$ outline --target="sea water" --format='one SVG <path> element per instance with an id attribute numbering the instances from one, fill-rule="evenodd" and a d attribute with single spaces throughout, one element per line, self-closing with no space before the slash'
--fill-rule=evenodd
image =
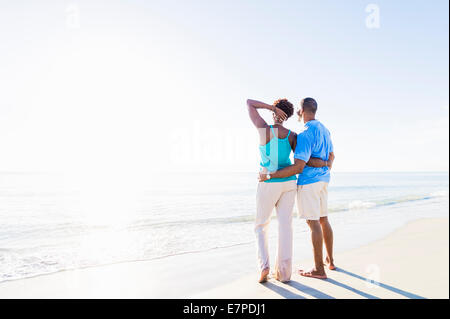
<path id="1" fill-rule="evenodd" d="M 80 184 L 62 175 L 42 173 L 5 173 L 0 173 L 0 282 L 56 272 L 63 270 L 97 266 L 127 261 L 148 260 L 182 254 L 192 254 L 203 251 L 225 249 L 235 246 L 254 245 L 253 223 L 254 219 L 257 181 L 255 173 L 201 173 L 153 174 L 137 180 L 120 179 L 113 171 L 99 178 L 86 176 Z M 448 216 L 448 173 L 333 173 L 329 189 L 329 205 L 330 219 L 335 231 L 336 249 L 356 247 L 374 240 L 407 222 L 419 218 Z M 299 247 L 298 242 L 307 237 L 308 230 L 304 221 L 294 217 L 294 247 Z M 271 242 L 277 239 L 275 211 L 270 231 Z"/>

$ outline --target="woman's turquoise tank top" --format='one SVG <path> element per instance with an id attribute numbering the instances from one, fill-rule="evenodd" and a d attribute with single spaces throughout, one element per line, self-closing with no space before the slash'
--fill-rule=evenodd
<path id="1" fill-rule="evenodd" d="M 274 137 L 265 145 L 260 145 L 259 147 L 261 158 L 260 167 L 267 168 L 268 172 L 273 172 L 281 169 L 292 164 L 290 159 L 291 147 L 289 141 L 290 129 L 286 138 L 282 139 L 278 138 L 275 133 L 272 124 L 271 126 L 271 130 Z M 296 176 L 294 175 L 289 177 L 283 178 L 276 178 L 270 179 L 264 182 L 281 182 L 293 180 L 296 180 Z"/>

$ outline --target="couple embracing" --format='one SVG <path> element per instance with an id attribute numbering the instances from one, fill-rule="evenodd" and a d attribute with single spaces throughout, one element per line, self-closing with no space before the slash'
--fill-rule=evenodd
<path id="1" fill-rule="evenodd" d="M 268 246 L 268 228 L 273 209 L 276 209 L 279 227 L 277 257 L 273 274 L 274 278 L 282 282 L 290 281 L 292 270 L 293 232 L 292 224 L 293 210 L 296 198 L 299 217 L 305 219 L 310 229 L 314 255 L 314 268 L 310 270 L 297 270 L 300 275 L 313 278 L 326 279 L 325 263 L 331 271 L 335 269 L 333 258 L 333 231 L 328 221 L 327 212 L 328 185 L 330 178 L 330 170 L 334 161 L 333 147 L 329 132 L 324 125 L 315 119 L 317 108 L 317 102 L 312 98 L 304 98 L 297 113 L 299 121 L 303 121 L 305 125 L 305 130 L 297 135 L 282 125 L 295 112 L 292 103 L 285 99 L 276 100 L 272 105 L 253 100 L 247 100 L 250 119 L 259 131 L 260 142 L 261 168 L 257 192 L 257 198 L 255 228 L 260 271 L 259 282 L 267 281 L 270 269 Z M 258 112 L 258 109 L 267 109 L 273 112 L 274 125 L 268 125 Z M 323 256 L 323 243 L 326 248 L 326 258 L 324 263 Z M 294 164 L 290 159 L 291 152 L 294 152 Z"/>

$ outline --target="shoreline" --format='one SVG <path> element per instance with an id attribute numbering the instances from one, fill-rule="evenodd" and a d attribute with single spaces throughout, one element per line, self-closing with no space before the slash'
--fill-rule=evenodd
<path id="1" fill-rule="evenodd" d="M 239 265 L 248 262 L 249 246 L 245 247 L 235 247 L 191 254 L 187 254 L 147 261 L 136 261 L 64 271 L 27 278 L 8 281 L 0 283 L 0 298 L 209 298 L 293 298 L 297 298 L 299 294 L 274 294 L 273 289 L 283 291 L 278 283 L 272 280 L 267 283 L 272 289 L 259 285 L 255 285 L 256 272 L 247 272 L 243 275 Z M 408 222 L 388 235 L 359 247 L 336 253 L 337 266 L 355 275 L 361 273 L 361 269 L 354 269 L 356 264 L 361 264 L 361 258 L 356 257 L 363 252 L 370 255 L 369 247 L 377 247 L 391 241 L 391 237 L 396 237 L 398 232 L 415 233 L 424 237 L 438 235 L 446 240 L 447 250 L 447 259 L 439 262 L 448 275 L 448 218 L 426 218 Z M 320 280 L 300 277 L 294 274 L 291 284 L 296 285 L 312 281 L 310 286 L 323 285 Z M 429 228 L 428 233 L 422 227 L 416 228 L 416 224 L 435 224 L 441 228 L 445 225 L 439 232 Z M 327 271 L 329 278 L 335 281 L 334 276 L 343 277 L 353 277 L 347 273 Z M 334 297 L 331 293 L 322 293 L 312 297 L 327 298 Z M 422 297 L 434 296 L 426 292 L 423 296 L 417 292 L 411 292 L 411 296 Z M 392 242 L 400 244 L 400 249 L 406 249 L 401 244 L 401 237 Z M 356 296 L 373 296 L 369 293 L 364 293 Z M 346 285 L 344 280 L 340 280 L 341 288 Z M 395 298 L 395 296 L 383 294 L 387 298 Z M 238 290 L 241 294 L 229 293 Z M 349 264 L 345 263 L 348 259 L 352 260 Z M 397 286 L 383 282 L 384 285 Z M 353 292 L 348 298 L 355 297 Z M 384 265 L 385 269 L 393 265 Z M 448 297 L 448 279 L 447 281 L 447 299 Z M 295 262 L 294 268 L 300 263 Z M 437 295 L 444 297 L 442 292 Z M 401 287 L 403 282 L 396 285 Z M 382 259 L 386 256 L 378 255 Z M 183 280 L 176 280 L 179 276 Z"/>

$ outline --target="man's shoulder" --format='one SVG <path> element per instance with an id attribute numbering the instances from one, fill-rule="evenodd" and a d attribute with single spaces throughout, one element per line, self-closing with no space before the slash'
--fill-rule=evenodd
<path id="1" fill-rule="evenodd" d="M 321 122 L 317 120 L 316 120 L 314 124 L 315 129 L 318 130 L 325 132 L 329 134 L 330 134 L 330 133 L 327 127 Z"/>
<path id="2" fill-rule="evenodd" d="M 323 126 L 319 121 L 315 120 L 315 121 L 308 122 L 306 126 L 305 124 L 304 130 L 300 133 L 307 136 L 311 136 L 315 134 L 318 130 L 321 130 L 321 126 Z"/>
<path id="3" fill-rule="evenodd" d="M 306 127 L 300 132 L 296 134 L 298 139 L 303 138 L 307 138 L 311 137 L 314 130 L 315 129 L 310 126 Z"/>

